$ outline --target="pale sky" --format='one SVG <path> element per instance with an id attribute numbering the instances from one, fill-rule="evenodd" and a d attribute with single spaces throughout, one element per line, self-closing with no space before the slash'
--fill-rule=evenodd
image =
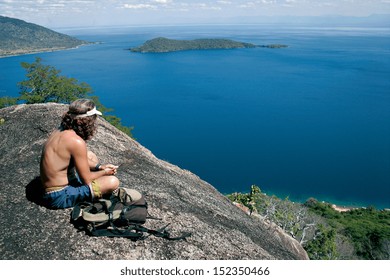
<path id="1" fill-rule="evenodd" d="M 264 16 L 321 16 L 334 15 L 363 17 L 375 14 L 390 14 L 390 0 L 208 0 L 89 0 L 0 0 L 0 15 L 16 18 L 48 27 L 97 26 L 172 23 L 206 23 L 221 22 L 228 23 L 232 18 L 249 17 L 264 18 Z"/>

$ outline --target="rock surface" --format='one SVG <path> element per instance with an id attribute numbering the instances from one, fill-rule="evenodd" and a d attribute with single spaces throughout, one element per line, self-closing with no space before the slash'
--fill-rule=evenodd
<path id="1" fill-rule="evenodd" d="M 0 243 L 0 259 L 76 260 L 83 259 L 96 260 L 103 259 L 107 260 L 126 259 L 153 260 L 256 259 L 308 259 L 307 254 L 299 244 L 280 229 L 249 216 L 235 206 L 212 186 L 192 173 L 157 158 L 148 150 L 100 118 L 98 132 L 88 144 L 90 149 L 96 153 L 103 163 L 122 164 L 117 174 L 123 186 L 136 189 L 143 193 L 148 201 L 151 215 L 162 218 L 162 220 L 147 220 L 146 227 L 157 228 L 170 223 L 169 229 L 173 236 L 185 231 L 192 232 L 192 236 L 183 241 L 170 241 L 151 236 L 144 240 L 135 242 L 124 238 L 92 237 L 78 231 L 70 222 L 71 209 L 59 210 L 50 210 L 38 205 L 27 198 L 34 178 L 39 175 L 39 163 L 42 146 L 50 132 L 58 126 L 62 115 L 67 109 L 66 105 L 47 103 L 45 104 L 19 105 L 1 109 L 0 116 L 4 121 L 0 126 L 0 224 L 1 228 Z"/>

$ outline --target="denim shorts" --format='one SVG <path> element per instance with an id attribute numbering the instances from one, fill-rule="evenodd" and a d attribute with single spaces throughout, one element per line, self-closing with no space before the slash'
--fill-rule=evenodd
<path id="1" fill-rule="evenodd" d="M 70 182 L 70 184 L 62 187 L 53 187 L 54 191 L 46 191 L 43 195 L 42 200 L 42 204 L 48 208 L 55 209 L 60 209 L 74 207 L 77 203 L 85 201 L 91 201 L 97 198 L 101 198 L 100 188 L 96 181 L 92 181 L 91 186 L 83 184 L 80 182 Z"/>

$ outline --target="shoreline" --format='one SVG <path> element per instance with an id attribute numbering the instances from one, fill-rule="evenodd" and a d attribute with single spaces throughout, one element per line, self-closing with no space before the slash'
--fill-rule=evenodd
<path id="1" fill-rule="evenodd" d="M 372 207 L 379 211 L 390 211 L 390 205 L 383 205 L 385 204 L 375 205 L 369 202 L 355 201 L 348 201 L 336 200 L 331 198 L 311 196 L 307 196 L 307 198 L 297 197 L 292 197 L 292 194 L 289 195 L 271 192 L 262 191 L 265 195 L 270 196 L 275 196 L 280 199 L 288 198 L 291 202 L 300 204 L 304 204 L 308 199 L 313 198 L 319 202 L 325 203 L 332 207 L 335 210 L 339 212 L 347 212 L 352 210 L 361 209 L 366 209 Z"/>
<path id="2" fill-rule="evenodd" d="M 364 209 L 367 207 L 352 207 L 340 206 L 335 204 L 331 204 L 330 202 L 332 208 L 338 212 L 346 212 L 356 209 Z"/>
<path id="3" fill-rule="evenodd" d="M 36 50 L 16 51 L 11 52 L 8 54 L 0 54 L 0 59 L 5 58 L 19 56 L 36 54 L 43 53 L 55 52 L 59 51 L 72 50 L 77 49 L 84 46 L 96 44 L 99 44 L 99 42 L 91 42 L 90 43 L 86 43 L 73 47 L 66 48 L 68 47 L 49 48 L 45 49 L 46 48 Z"/>
<path id="4" fill-rule="evenodd" d="M 335 204 L 331 204 L 330 202 L 332 208 L 337 211 L 341 213 L 342 212 L 347 212 L 352 210 L 361 209 L 365 209 L 368 207 L 352 207 L 340 206 Z M 376 210 L 381 211 L 390 211 L 390 208 L 385 208 L 377 209 L 376 207 Z"/>
<path id="5" fill-rule="evenodd" d="M 306 196 L 302 195 L 294 197 L 292 193 L 287 194 L 285 193 L 280 193 L 262 190 L 262 192 L 268 196 L 275 196 L 280 199 L 289 198 L 289 200 L 295 203 L 304 204 L 308 199 L 313 198 L 318 201 L 324 203 L 328 204 L 335 210 L 341 212 L 345 212 L 356 209 L 364 209 L 368 208 L 373 207 L 378 210 L 390 210 L 390 206 L 384 203 L 378 204 L 373 204 L 372 202 L 364 201 L 350 201 L 333 199 L 328 196 L 316 196 L 311 194 Z"/>

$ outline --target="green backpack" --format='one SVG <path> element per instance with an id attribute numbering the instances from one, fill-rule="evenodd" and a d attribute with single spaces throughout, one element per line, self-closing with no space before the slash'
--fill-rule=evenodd
<path id="1" fill-rule="evenodd" d="M 180 240 L 190 236 L 192 234 L 187 232 L 177 237 L 171 237 L 169 232 L 166 229 L 169 224 L 159 229 L 153 230 L 143 226 L 147 219 L 157 219 L 148 215 L 148 206 L 144 196 L 137 191 L 125 188 L 119 188 L 117 194 L 112 194 L 109 199 L 100 199 L 95 202 L 81 202 L 74 207 L 71 213 L 71 222 L 80 230 L 85 231 L 88 235 L 95 236 L 125 237 L 135 241 L 146 238 L 145 233 L 170 240 Z"/>

